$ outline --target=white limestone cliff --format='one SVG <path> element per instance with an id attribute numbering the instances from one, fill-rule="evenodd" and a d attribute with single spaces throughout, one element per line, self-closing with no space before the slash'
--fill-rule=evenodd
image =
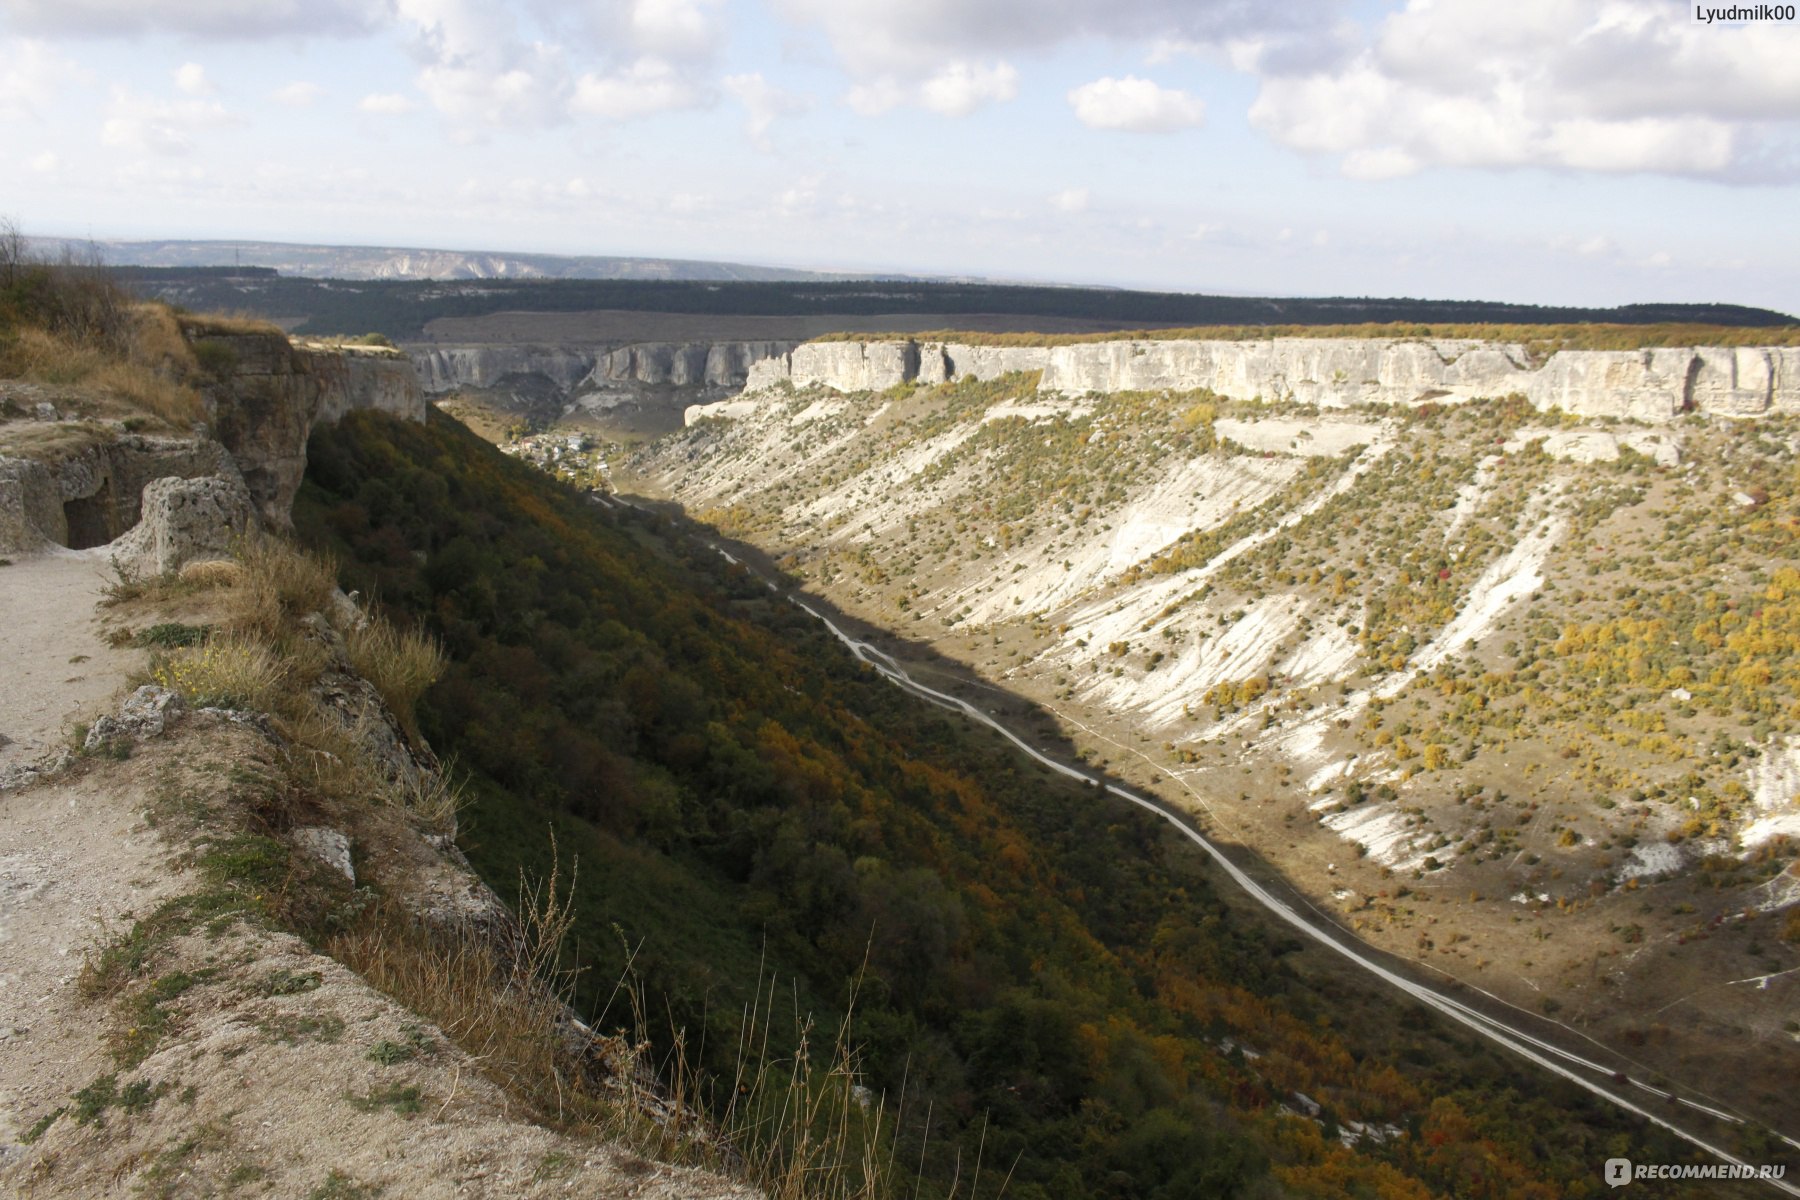
<path id="1" fill-rule="evenodd" d="M 760 361 L 788 353 L 796 344 L 791 341 L 723 341 L 719 342 L 649 342 L 585 347 L 493 344 L 415 347 L 410 350 L 426 393 L 441 394 L 466 388 L 495 389 L 523 380 L 542 379 L 565 397 L 618 385 L 664 385 L 687 388 L 740 389 Z"/>
<path id="2" fill-rule="evenodd" d="M 881 390 L 908 382 L 935 383 L 957 378 L 989 379 L 1011 371 L 1042 371 L 1040 391 L 1068 395 L 1136 390 L 1207 390 L 1232 399 L 1288 399 L 1329 408 L 1435 400 L 1448 403 L 1521 393 L 1541 410 L 1557 409 L 1577 415 L 1663 422 L 1687 411 L 1737 416 L 1800 411 L 1800 347 L 1704 347 L 1606 351 L 1562 350 L 1537 364 L 1523 345 L 1462 340 L 1279 338 L 1247 341 L 1128 340 L 1045 347 L 994 347 L 906 340 L 808 343 L 753 364 L 746 376 L 746 393 L 788 382 L 798 387 L 820 385 L 843 391 Z"/>

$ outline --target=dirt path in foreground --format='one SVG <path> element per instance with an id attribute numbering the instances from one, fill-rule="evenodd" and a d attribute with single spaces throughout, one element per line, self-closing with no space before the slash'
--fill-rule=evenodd
<path id="1" fill-rule="evenodd" d="M 142 652 L 108 647 L 96 609 L 104 587 L 116 577 L 110 563 L 98 552 L 58 550 L 0 566 L 0 774 L 31 764 L 67 743 L 66 727 L 107 710 L 131 670 L 142 661 Z"/>

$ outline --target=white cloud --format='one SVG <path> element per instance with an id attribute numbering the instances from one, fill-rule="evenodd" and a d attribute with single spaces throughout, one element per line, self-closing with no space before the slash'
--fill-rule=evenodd
<path id="1" fill-rule="evenodd" d="M 417 102 L 404 94 L 396 93 L 371 93 L 363 97 L 357 105 L 362 112 L 383 116 L 396 116 L 414 112 L 418 107 Z"/>
<path id="2" fill-rule="evenodd" d="M 1090 207 L 1090 191 L 1085 188 L 1070 188 L 1055 193 L 1049 197 L 1049 202 L 1053 208 L 1061 212 L 1071 214 L 1084 212 Z"/>
<path id="3" fill-rule="evenodd" d="M 134 37 L 147 34 L 175 34 L 214 38 L 240 39 L 285 36 L 333 35 L 371 30 L 387 17 L 392 5 L 383 0 L 123 0 L 0 0 L 0 11 L 14 28 L 25 32 L 96 38 Z"/>
<path id="4" fill-rule="evenodd" d="M 108 115 L 102 124 L 101 139 L 104 145 L 140 154 L 174 156 L 188 154 L 194 147 L 194 135 L 202 130 L 217 128 L 234 123 L 236 118 L 218 102 L 196 98 L 166 99 L 132 93 L 123 88 L 114 88 L 108 107 Z"/>
<path id="5" fill-rule="evenodd" d="M 877 116 L 903 104 L 914 105 L 947 117 L 967 116 L 991 103 L 1007 102 L 1016 97 L 1018 89 L 1017 70 L 1004 60 L 986 63 L 958 60 L 940 66 L 932 73 L 919 79 L 909 80 L 891 75 L 884 75 L 853 86 L 845 95 L 846 104 L 862 116 Z"/>
<path id="6" fill-rule="evenodd" d="M 574 5 L 537 0 L 514 6 L 499 0 L 393 0 L 405 26 L 412 31 L 415 55 L 422 63 L 416 83 L 429 102 L 459 126 L 455 136 L 467 139 L 481 128 L 551 126 L 580 115 L 619 120 L 712 103 L 714 93 L 703 81 L 723 39 L 723 0 L 596 0 Z"/>
<path id="7" fill-rule="evenodd" d="M 1201 100 L 1183 91 L 1161 87 L 1152 81 L 1132 76 L 1121 78 L 1105 77 L 1071 90 L 1066 96 L 1079 121 L 1090 128 L 1106 130 L 1165 133 L 1202 125 L 1205 115 L 1205 105 Z"/>
<path id="8" fill-rule="evenodd" d="M 629 20 L 633 46 L 640 52 L 666 59 L 696 59 L 708 57 L 716 48 L 723 34 L 714 10 L 720 8 L 721 0 L 632 0 Z"/>
<path id="9" fill-rule="evenodd" d="M 891 78 L 883 78 L 852 87 L 845 95 L 846 102 L 857 114 L 865 116 L 877 116 L 907 101 L 908 90 Z"/>
<path id="10" fill-rule="evenodd" d="M 533 46 L 527 55 L 507 66 L 467 65 L 455 61 L 430 65 L 420 70 L 416 84 L 435 109 L 466 127 L 540 125 L 554 124 L 564 119 L 570 87 L 566 68 L 556 47 Z"/>
<path id="11" fill-rule="evenodd" d="M 926 108 L 941 115 L 956 117 L 965 116 L 990 103 L 1010 101 L 1017 95 L 1017 72 L 1010 64 L 1000 61 L 985 65 L 960 61 L 948 64 L 925 80 L 919 91 L 919 101 Z"/>
<path id="12" fill-rule="evenodd" d="M 817 173 L 800 178 L 773 198 L 773 210 L 785 219 L 813 215 L 820 211 L 820 191 L 825 178 Z"/>
<path id="13" fill-rule="evenodd" d="M 307 81 L 296 81 L 273 91 L 269 96 L 276 102 L 285 106 L 298 108 L 311 106 L 323 93 L 323 89 L 317 84 Z"/>
<path id="14" fill-rule="evenodd" d="M 54 152 L 46 151 L 39 154 L 32 159 L 30 165 L 33 171 L 40 174 L 52 174 L 59 168 L 60 160 Z"/>
<path id="15" fill-rule="evenodd" d="M 777 11 L 795 22 L 820 29 L 852 79 L 845 100 L 857 112 L 871 116 L 908 103 L 955 115 L 1017 94 L 1016 55 L 1050 51 L 1063 44 L 1107 41 L 1159 48 L 1161 53 L 1217 51 L 1236 43 L 1255 41 L 1260 55 L 1274 61 L 1320 64 L 1337 61 L 1344 53 L 1345 32 L 1332 14 L 1345 0 L 1258 4 L 1248 0 L 772 0 Z M 1186 99 L 1161 115 L 1179 126 L 1198 123 Z"/>
<path id="16" fill-rule="evenodd" d="M 577 81 L 571 107 L 577 113 L 618 121 L 634 119 L 680 109 L 698 107 L 710 102 L 710 98 L 663 59 L 644 56 L 623 70 L 604 76 L 588 73 Z"/>
<path id="17" fill-rule="evenodd" d="M 787 91 L 768 83 L 760 72 L 727 76 L 722 82 L 724 87 L 747 111 L 746 132 L 754 146 L 766 152 L 773 148 L 768 133 L 776 119 L 805 112 L 811 107 L 810 98 Z"/>
<path id="18" fill-rule="evenodd" d="M 174 76 L 177 89 L 182 92 L 194 96 L 206 95 L 217 91 L 207 76 L 204 67 L 198 63 L 188 62 L 176 69 Z"/>
<path id="19" fill-rule="evenodd" d="M 1673 173 L 1717 173 L 1730 165 L 1734 150 L 1734 132 L 1727 123 L 1702 117 L 1684 118 L 1643 117 L 1608 121 L 1587 118 L 1559 121 L 1550 126 L 1546 140 L 1548 154 L 1564 165 L 1602 171 L 1655 171 Z"/>
<path id="20" fill-rule="evenodd" d="M 41 40 L 16 38 L 0 41 L 0 119 L 13 120 L 43 114 L 65 84 L 87 81 L 91 76 L 74 62 L 59 55 Z"/>
<path id="21" fill-rule="evenodd" d="M 1373 148 L 1352 150 L 1343 160 L 1341 171 L 1349 178 L 1370 181 L 1377 181 L 1406 176 L 1419 170 L 1420 164 L 1413 154 L 1394 146 L 1382 146 Z"/>
<path id="22" fill-rule="evenodd" d="M 976 60 L 1085 40 L 1156 41 L 1187 44 L 1221 44 L 1230 38 L 1257 35 L 1270 39 L 1317 36 L 1324 26 L 1317 4 L 1256 4 L 1241 0 L 775 0 L 775 8 L 792 20 L 821 28 L 847 69 L 862 83 L 886 77 L 915 82 L 931 74 L 945 60 Z"/>
<path id="23" fill-rule="evenodd" d="M 1771 24 L 1743 37 L 1683 20 L 1659 0 L 1610 0 L 1588 5 L 1536 0 L 1500 7 L 1482 0 L 1411 0 L 1405 9 L 1386 18 L 1360 53 L 1323 69 L 1282 67 L 1252 54 L 1241 64 L 1262 73 L 1262 88 L 1249 113 L 1254 126 L 1295 150 L 1341 156 L 1341 169 L 1354 178 L 1385 179 L 1430 167 L 1544 167 L 1606 173 L 1644 172 L 1729 178 L 1793 174 L 1800 110 L 1800 27 Z"/>

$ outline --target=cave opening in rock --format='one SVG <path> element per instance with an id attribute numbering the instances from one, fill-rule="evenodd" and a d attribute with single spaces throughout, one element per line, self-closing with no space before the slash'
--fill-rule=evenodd
<path id="1" fill-rule="evenodd" d="M 92 496 L 72 499 L 65 502 L 63 507 L 68 530 L 67 545 L 73 549 L 84 549 L 107 544 L 114 539 L 114 507 L 110 482 Z"/>

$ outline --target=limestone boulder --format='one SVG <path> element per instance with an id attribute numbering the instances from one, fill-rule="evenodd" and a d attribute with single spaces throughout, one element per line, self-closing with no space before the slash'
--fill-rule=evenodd
<path id="1" fill-rule="evenodd" d="M 101 716 L 88 728 L 83 749 L 92 752 L 118 740 L 155 737 L 163 734 L 169 722 L 185 711 L 185 703 L 177 692 L 152 684 L 139 686 L 123 703 L 117 716 Z"/>
<path id="2" fill-rule="evenodd" d="M 175 571 L 191 561 L 229 557 L 233 542 L 242 536 L 255 521 L 254 505 L 242 480 L 235 473 L 190 479 L 167 477 L 154 480 L 143 488 L 140 521 L 113 545 L 112 558 L 123 574 L 147 578 Z"/>

